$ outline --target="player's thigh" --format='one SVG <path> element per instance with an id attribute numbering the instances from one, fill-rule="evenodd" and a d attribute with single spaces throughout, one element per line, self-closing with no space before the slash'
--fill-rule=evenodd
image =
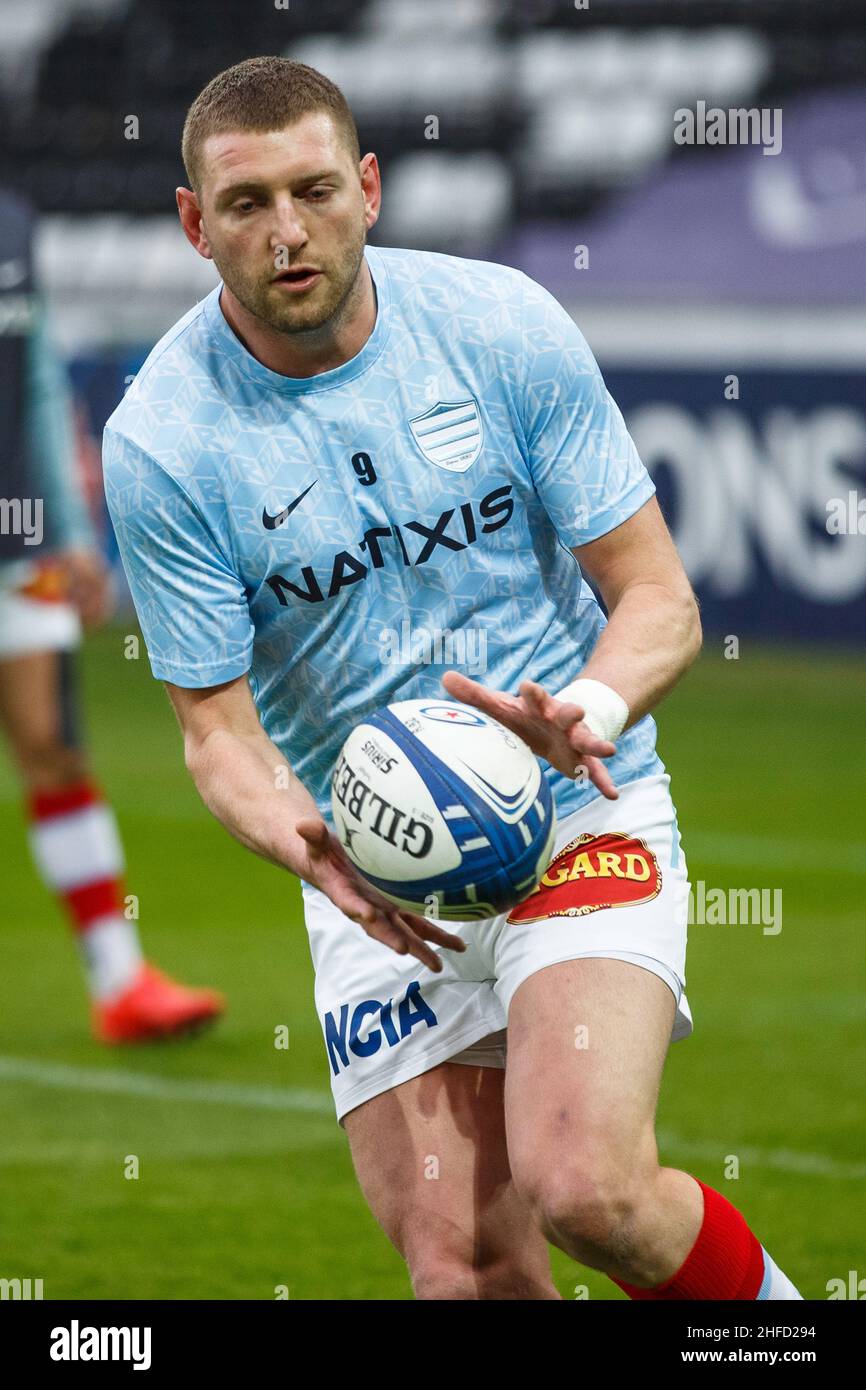
<path id="1" fill-rule="evenodd" d="M 0 724 L 16 756 L 24 756 L 35 747 L 45 746 L 59 739 L 61 730 L 60 689 L 60 655 L 54 651 L 41 651 L 18 656 L 0 657 Z"/>
<path id="2" fill-rule="evenodd" d="M 0 730 L 5 734 L 24 783 L 30 790 L 39 791 L 65 786 L 87 775 L 87 758 L 80 745 L 77 707 L 72 676 L 72 654 L 65 650 L 45 650 L 13 657 L 0 658 Z"/>
<path id="3" fill-rule="evenodd" d="M 344 1118 L 358 1180 L 374 1215 L 407 1262 L 416 1283 L 449 1268 L 487 1270 L 500 1264 L 542 1283 L 550 1279 L 548 1248 L 512 1179 L 505 1136 L 502 1069 L 446 1062 L 363 1103 Z"/>
<path id="4" fill-rule="evenodd" d="M 572 959 L 539 970 L 521 983 L 511 1002 L 508 1020 L 508 1059 L 505 1090 L 505 1113 L 511 1165 L 518 1185 L 535 1207 L 585 1201 L 589 1206 L 610 1194 L 625 1194 L 650 1176 L 658 1164 L 653 1125 L 662 1072 L 671 1034 L 677 1001 L 665 981 L 649 970 L 624 960 L 597 957 Z"/>

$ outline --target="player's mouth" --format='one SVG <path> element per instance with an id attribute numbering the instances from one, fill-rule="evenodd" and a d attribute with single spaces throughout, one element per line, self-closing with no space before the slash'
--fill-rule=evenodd
<path id="1" fill-rule="evenodd" d="M 302 266 L 283 271 L 273 278 L 272 283 L 276 284 L 290 292 L 301 292 L 311 287 L 321 277 L 321 272 L 311 267 Z"/>

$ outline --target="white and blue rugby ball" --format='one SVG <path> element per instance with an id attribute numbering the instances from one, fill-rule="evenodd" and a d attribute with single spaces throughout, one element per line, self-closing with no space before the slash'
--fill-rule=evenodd
<path id="1" fill-rule="evenodd" d="M 332 809 L 336 833 L 348 856 L 368 881 L 392 901 L 415 912 L 450 920 L 486 919 L 509 909 L 535 887 L 551 856 L 555 832 L 555 813 L 549 787 L 538 760 L 526 744 L 494 720 L 457 702 L 417 699 L 392 703 L 357 726 L 347 738 L 332 777 Z"/>

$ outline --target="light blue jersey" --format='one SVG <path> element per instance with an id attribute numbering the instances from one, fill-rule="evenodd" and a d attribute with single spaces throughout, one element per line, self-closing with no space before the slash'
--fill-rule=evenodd
<path id="1" fill-rule="evenodd" d="M 287 378 L 265 367 L 243 347 L 223 318 L 217 289 L 183 318 L 155 347 L 105 429 L 106 497 L 155 676 L 183 687 L 211 687 L 247 673 L 264 728 L 330 820 L 329 780 L 343 741 L 356 723 L 393 700 L 443 696 L 439 678 L 452 666 L 494 688 L 513 692 L 529 676 L 554 693 L 579 676 L 606 621 L 570 550 L 605 534 L 635 513 L 655 491 L 579 330 L 551 294 L 514 268 L 427 252 L 367 247 L 365 254 L 377 291 L 377 323 L 360 352 L 341 366 L 310 378 Z M 653 721 L 647 716 L 621 737 L 609 770 L 618 785 L 660 770 Z M 597 795 L 596 789 L 547 770 L 560 817 Z"/>

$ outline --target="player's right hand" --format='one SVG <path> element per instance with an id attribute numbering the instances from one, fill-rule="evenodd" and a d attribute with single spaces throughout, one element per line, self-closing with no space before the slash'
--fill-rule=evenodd
<path id="1" fill-rule="evenodd" d="M 437 926 L 435 922 L 397 907 L 374 888 L 351 862 L 339 842 L 322 819 L 310 816 L 297 822 L 295 828 L 305 847 L 302 863 L 293 867 L 300 877 L 320 889 L 341 912 L 361 926 L 368 935 L 388 946 L 400 955 L 410 954 L 437 974 L 443 969 L 440 957 L 425 943 L 432 942 L 446 949 L 463 952 L 467 942 Z"/>

